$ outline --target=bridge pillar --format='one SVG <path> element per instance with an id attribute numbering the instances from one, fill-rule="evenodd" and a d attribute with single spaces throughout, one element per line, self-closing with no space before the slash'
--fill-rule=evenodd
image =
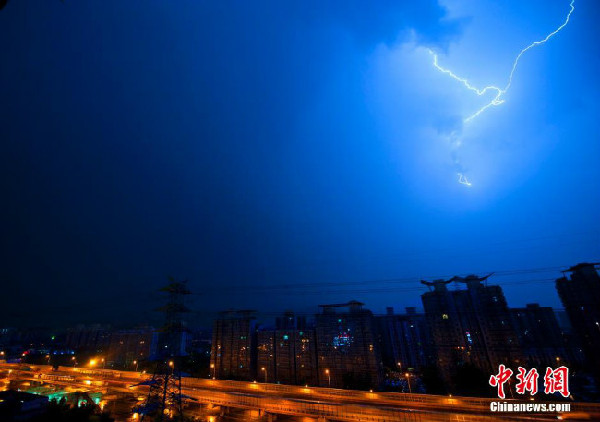
<path id="1" fill-rule="evenodd" d="M 203 406 L 203 410 L 214 414 L 220 413 L 222 410 L 222 406 L 220 406 L 212 404 L 208 404 Z"/>
<path id="2" fill-rule="evenodd" d="M 245 411 L 245 415 L 247 415 L 247 417 L 251 419 L 255 419 L 259 418 L 264 415 L 264 411 L 261 409 L 249 409 Z"/>

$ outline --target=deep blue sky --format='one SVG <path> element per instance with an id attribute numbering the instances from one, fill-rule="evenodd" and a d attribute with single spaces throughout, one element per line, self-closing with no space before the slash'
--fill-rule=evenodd
<path id="1" fill-rule="evenodd" d="M 570 24 L 548 43 L 528 52 L 522 59 L 505 104 L 489 110 L 467 126 L 460 121 L 485 102 L 433 67 L 428 47 L 439 53 L 440 63 L 479 85 L 504 84 L 517 51 L 556 28 L 568 12 L 568 0 L 496 2 L 446 0 L 436 1 L 252 1 L 11 1 L 0 13 L 0 163 L 2 195 L 2 301 L 0 323 L 18 325 L 106 321 L 124 324 L 150 319 L 159 300 L 155 290 L 171 275 L 189 280 L 196 294 L 191 302 L 201 323 L 214 311 L 234 307 L 311 312 L 318 303 L 358 299 L 378 313 L 386 306 L 420 306 L 418 278 L 491 271 L 526 270 L 489 279 L 503 285 L 510 305 L 518 307 L 530 302 L 561 306 L 551 280 L 560 275 L 558 269 L 581 261 L 600 260 L 600 106 L 599 6 L 593 0 L 577 0 Z M 474 185 L 469 188 L 457 183 L 456 170 L 464 171 Z M 252 289 L 251 286 L 311 285 L 301 289 Z M 449 136 L 460 138 L 460 149 L 449 144 Z"/>

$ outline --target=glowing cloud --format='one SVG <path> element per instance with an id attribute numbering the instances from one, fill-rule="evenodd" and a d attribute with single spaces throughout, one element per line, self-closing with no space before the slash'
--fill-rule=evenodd
<path id="1" fill-rule="evenodd" d="M 545 43 L 552 37 L 562 30 L 569 22 L 572 12 L 573 14 L 575 0 L 571 0 L 570 5 L 570 9 L 563 23 L 541 40 L 533 42 L 521 50 L 514 60 L 506 85 L 502 88 L 493 85 L 489 85 L 482 88 L 478 88 L 473 85 L 465 78 L 458 76 L 450 70 L 441 66 L 438 61 L 438 55 L 431 50 L 428 51 L 433 57 L 433 64 L 436 69 L 459 82 L 468 90 L 474 92 L 477 96 L 482 96 L 489 92 L 494 92 L 495 94 L 491 100 L 469 116 L 462 120 L 466 123 L 471 121 L 492 106 L 502 105 L 505 101 L 502 97 L 508 92 L 512 84 L 513 78 L 519 62 L 522 56 L 529 50 Z M 473 186 L 462 173 L 458 173 L 458 182 L 467 186 Z"/>

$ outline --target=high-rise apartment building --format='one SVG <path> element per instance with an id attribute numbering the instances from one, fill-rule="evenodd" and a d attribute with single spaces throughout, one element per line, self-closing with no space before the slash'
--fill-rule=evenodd
<path id="1" fill-rule="evenodd" d="M 552 307 L 542 307 L 535 303 L 533 304 L 528 304 L 523 308 L 510 308 L 513 322 L 523 353 L 523 355 L 529 367 L 534 367 L 541 368 L 558 366 L 569 363 L 570 359 L 566 346 L 563 335 Z"/>
<path id="2" fill-rule="evenodd" d="M 598 358 L 600 347 L 600 277 L 597 270 L 598 263 L 581 263 L 566 270 L 564 276 L 556 280 L 557 290 L 574 331 L 580 341 L 586 359 L 587 367 L 600 375 L 600 358 Z"/>
<path id="3" fill-rule="evenodd" d="M 382 384 L 383 378 L 383 367 L 373 314 L 369 310 L 363 309 L 363 303 L 352 301 L 344 304 L 320 305 L 321 313 L 316 315 L 316 332 L 319 379 L 319 384 L 325 387 L 329 386 L 337 388 L 375 388 Z"/>
<path id="4" fill-rule="evenodd" d="M 386 315 L 375 317 L 377 324 L 384 366 L 391 370 L 404 371 L 412 369 L 417 370 L 434 363 L 432 341 L 425 315 L 421 313 L 417 313 L 414 307 L 406 307 L 406 314 L 394 314 L 393 308 L 388 307 Z"/>
<path id="5" fill-rule="evenodd" d="M 314 329 L 307 326 L 305 317 L 296 317 L 289 311 L 284 316 L 277 318 L 277 329 L 258 332 L 258 379 L 287 384 L 317 385 L 316 355 L 316 346 Z"/>
<path id="6" fill-rule="evenodd" d="M 228 311 L 222 313 L 218 319 L 214 321 L 210 363 L 211 375 L 216 378 L 251 380 L 255 379 L 257 374 L 256 368 L 257 358 L 256 354 L 257 346 L 257 340 L 254 311 Z"/>
<path id="7" fill-rule="evenodd" d="M 153 327 L 142 327 L 134 329 L 112 331 L 108 345 L 104 354 L 106 362 L 117 367 L 122 367 L 129 369 L 136 366 L 133 362 L 147 359 L 156 354 L 156 349 L 158 341 L 158 333 Z"/>
<path id="8" fill-rule="evenodd" d="M 276 382 L 277 378 L 276 368 L 275 341 L 275 330 L 260 330 L 257 334 L 257 379 L 262 382 Z"/>
<path id="9" fill-rule="evenodd" d="M 481 277 L 472 275 L 467 277 L 455 277 L 449 280 L 437 280 L 433 282 L 422 282 L 430 287 L 430 291 L 422 295 L 422 300 L 436 350 L 438 366 L 447 382 L 461 365 L 470 364 L 489 374 L 497 372 L 498 365 L 517 366 L 522 360 L 518 339 L 513 326 L 510 313 L 501 286 L 483 284 L 489 276 Z M 451 282 L 465 283 L 467 288 L 459 290 L 448 290 L 447 285 Z"/>

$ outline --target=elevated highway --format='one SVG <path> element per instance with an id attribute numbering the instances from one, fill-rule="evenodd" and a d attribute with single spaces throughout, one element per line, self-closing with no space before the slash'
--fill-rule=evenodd
<path id="1" fill-rule="evenodd" d="M 250 382 L 188 378 L 182 378 L 182 389 L 184 394 L 211 408 L 230 408 L 254 411 L 258 415 L 289 415 L 323 421 L 445 421 L 493 421 L 498 420 L 531 421 L 545 421 L 561 419 L 578 420 L 600 420 L 600 405 L 584 403 L 571 402 L 571 411 L 559 413 L 494 413 L 490 411 L 490 403 L 498 400 L 479 398 L 397 393 L 371 392 Z M 31 366 L 0 363 L 0 379 L 58 386 L 59 387 L 106 394 L 129 394 L 140 400 L 146 395 L 148 386 L 131 387 L 148 378 L 147 374 L 130 371 L 61 367 L 57 372 L 49 366 Z"/>

